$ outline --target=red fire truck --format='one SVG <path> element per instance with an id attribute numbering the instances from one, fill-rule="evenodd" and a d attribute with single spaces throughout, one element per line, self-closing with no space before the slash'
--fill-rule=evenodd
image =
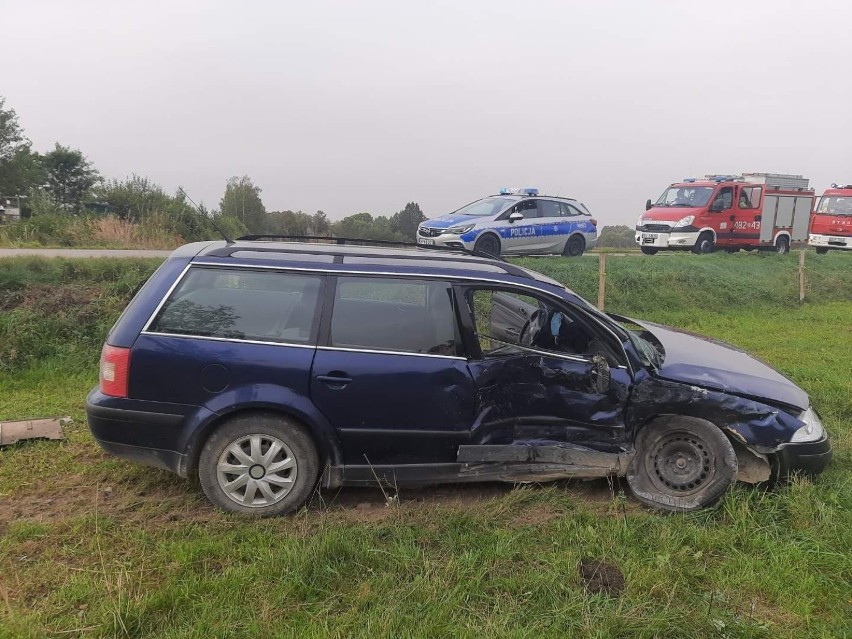
<path id="1" fill-rule="evenodd" d="M 829 249 L 843 249 L 852 250 L 852 184 L 842 185 L 832 184 L 831 188 L 825 191 L 814 210 L 811 220 L 809 239 L 809 245 L 816 248 L 816 252 L 822 254 L 827 253 Z"/>
<path id="2" fill-rule="evenodd" d="M 710 253 L 718 248 L 731 252 L 758 249 L 787 253 L 792 243 L 805 242 L 808 238 L 808 229 L 815 192 L 808 187 L 808 180 L 799 175 L 760 173 L 745 173 L 740 175 L 712 175 L 700 180 L 689 178 L 669 186 L 655 203 L 649 199 L 646 204 L 646 211 L 637 221 L 635 238 L 643 253 L 652 255 L 661 250 L 691 250 L 696 253 Z"/>

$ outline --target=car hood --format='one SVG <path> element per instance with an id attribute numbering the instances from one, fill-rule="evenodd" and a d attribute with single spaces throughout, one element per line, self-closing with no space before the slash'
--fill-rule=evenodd
<path id="1" fill-rule="evenodd" d="M 704 208 L 686 207 L 653 207 L 645 212 L 642 216 L 644 222 L 653 222 L 657 221 L 664 222 L 676 222 L 685 217 L 690 215 L 695 216 L 704 211 Z"/>
<path id="2" fill-rule="evenodd" d="M 656 373 L 660 377 L 679 382 L 691 384 L 712 390 L 718 390 L 737 395 L 766 400 L 806 410 L 809 405 L 808 395 L 790 380 L 759 359 L 732 345 L 710 338 L 649 322 L 632 320 L 647 330 L 663 345 L 665 356 L 663 363 Z"/>
<path id="3" fill-rule="evenodd" d="M 421 226 L 432 228 L 437 228 L 441 229 L 465 223 L 478 222 L 492 219 L 491 217 L 485 216 L 475 216 L 459 214 L 449 214 L 444 216 L 427 220 L 421 223 Z"/>

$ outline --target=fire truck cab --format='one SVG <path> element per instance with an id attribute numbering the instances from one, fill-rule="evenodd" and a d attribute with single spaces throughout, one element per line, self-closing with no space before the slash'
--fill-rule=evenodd
<path id="1" fill-rule="evenodd" d="M 822 254 L 827 253 L 831 249 L 843 249 L 852 250 L 852 184 L 843 185 L 832 184 L 831 188 L 826 190 L 815 207 L 811 220 L 809 238 L 809 245 L 815 247 L 817 253 Z"/>
<path id="2" fill-rule="evenodd" d="M 712 175 L 700 180 L 689 178 L 669 186 L 655 203 L 648 199 L 645 211 L 637 222 L 635 239 L 644 254 L 652 255 L 661 250 L 691 250 L 696 253 L 710 253 L 719 248 L 732 252 L 757 249 L 786 253 L 794 242 L 806 242 L 814 195 L 813 190 L 808 188 L 808 180 L 798 175 L 748 173 L 740 175 Z"/>

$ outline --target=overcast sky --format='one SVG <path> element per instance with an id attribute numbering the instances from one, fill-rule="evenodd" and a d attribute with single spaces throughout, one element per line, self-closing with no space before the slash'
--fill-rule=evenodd
<path id="1" fill-rule="evenodd" d="M 389 215 L 413 199 L 432 218 L 505 186 L 533 186 L 583 200 L 603 224 L 633 224 L 648 197 L 656 198 L 668 183 L 690 175 L 758 171 L 804 174 L 819 191 L 834 181 L 852 181 L 852 4 L 845 2 L 508 2 L 502 1 L 260 2 L 0 0 L 0 90 L 38 150 L 47 151 L 56 141 L 81 149 L 106 177 L 147 176 L 171 191 L 182 184 L 194 198 L 216 207 L 228 176 L 247 174 L 261 187 L 268 210 L 325 210 L 333 220 L 360 211 Z"/>

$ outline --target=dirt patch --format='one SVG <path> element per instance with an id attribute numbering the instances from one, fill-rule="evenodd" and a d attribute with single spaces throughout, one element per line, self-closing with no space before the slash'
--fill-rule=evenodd
<path id="1" fill-rule="evenodd" d="M 19 303 L 22 307 L 42 313 L 49 314 L 64 312 L 71 308 L 89 305 L 98 296 L 98 289 L 90 287 L 71 285 L 51 285 L 29 284 L 24 290 Z"/>
<path id="2" fill-rule="evenodd" d="M 603 561 L 587 558 L 580 561 L 578 568 L 583 584 L 590 593 L 603 594 L 617 597 L 623 592 L 625 585 L 624 575 L 616 565 Z"/>
<path id="3" fill-rule="evenodd" d="M 138 522 L 148 527 L 173 526 L 226 520 L 228 516 L 214 509 L 207 501 L 197 484 L 168 473 L 139 466 L 127 466 L 132 470 L 117 478 L 110 473 L 67 474 L 51 477 L 49 481 L 30 486 L 0 499 L 0 534 L 4 533 L 9 523 L 17 521 L 55 523 L 83 515 L 97 515 L 119 519 L 125 524 Z M 492 501 L 509 495 L 515 488 L 509 483 L 480 483 L 401 488 L 398 495 L 385 492 L 378 488 L 347 488 L 317 491 L 301 515 L 307 522 L 337 520 L 358 523 L 380 522 L 401 517 L 407 518 L 427 510 L 462 511 L 486 507 Z M 602 514 L 622 514 L 623 507 L 615 503 L 607 482 L 557 483 L 573 499 L 590 504 Z M 512 523 L 518 526 L 541 526 L 564 514 L 562 510 L 545 504 L 518 505 L 518 512 Z M 75 459 L 90 468 L 107 459 L 104 454 L 86 445 L 74 452 Z M 627 504 L 627 510 L 636 509 L 636 504 Z"/>

